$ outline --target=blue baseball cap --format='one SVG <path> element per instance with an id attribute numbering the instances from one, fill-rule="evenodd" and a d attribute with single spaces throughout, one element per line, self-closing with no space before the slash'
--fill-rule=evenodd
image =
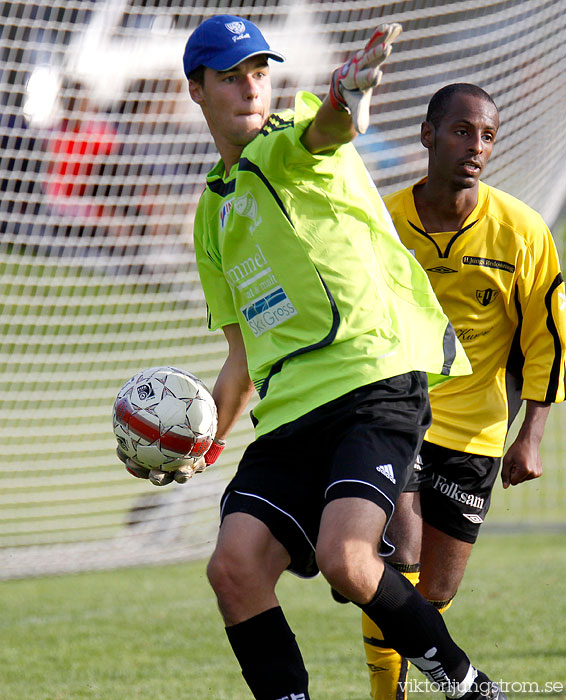
<path id="1" fill-rule="evenodd" d="M 268 44 L 258 27 L 250 21 L 237 16 L 227 15 L 218 15 L 210 18 L 201 23 L 193 32 L 189 38 L 186 45 L 183 59 L 184 71 L 187 77 L 198 67 L 203 66 L 221 71 L 230 69 L 246 59 L 256 55 L 264 54 L 280 63 L 286 59 L 280 54 L 271 50 Z"/>

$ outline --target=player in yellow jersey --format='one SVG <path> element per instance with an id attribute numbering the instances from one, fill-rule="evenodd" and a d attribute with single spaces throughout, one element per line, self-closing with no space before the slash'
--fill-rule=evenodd
<path id="1" fill-rule="evenodd" d="M 479 181 L 493 149 L 499 124 L 498 110 L 492 98 L 478 86 L 454 83 L 441 89 L 432 98 L 421 131 L 421 141 L 429 156 L 427 178 L 384 199 L 403 243 L 421 263 L 472 364 L 473 372 L 431 389 L 430 398 L 433 415 L 409 489 L 400 498 L 388 532 L 396 547 L 395 564 L 440 611 L 446 610 L 458 589 L 474 542 L 489 507 L 491 491 L 498 474 L 508 428 L 524 400 L 527 409 L 517 437 L 503 458 L 501 476 L 504 489 L 542 475 L 539 447 L 551 403 L 564 400 L 564 354 L 566 342 L 565 291 L 557 254 L 550 232 L 539 214 L 518 200 Z M 407 662 L 385 645 L 380 630 L 364 614 L 362 624 L 366 655 L 370 672 L 372 697 L 376 700 L 397 700 L 406 696 Z"/>

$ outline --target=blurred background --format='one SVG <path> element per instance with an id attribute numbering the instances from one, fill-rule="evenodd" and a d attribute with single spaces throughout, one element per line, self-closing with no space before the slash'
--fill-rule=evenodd
<path id="1" fill-rule="evenodd" d="M 372 99 L 372 127 L 355 141 L 382 195 L 409 184 L 425 172 L 426 158 L 418 137 L 430 95 L 445 84 L 459 81 L 479 84 L 495 98 L 503 121 L 485 181 L 518 197 L 544 214 L 565 264 L 566 136 L 566 51 L 563 39 L 566 23 L 563 0 L 402 0 L 395 2 L 288 0 L 207 0 L 4 0 L 0 7 L 0 442 L 0 579 L 182 560 L 206 556 L 215 537 L 218 499 L 252 433 L 248 415 L 243 416 L 218 466 L 181 488 L 155 489 L 128 476 L 116 459 L 110 412 L 116 393 L 125 380 L 146 366 L 173 365 L 190 370 L 211 386 L 226 354 L 223 335 L 206 331 L 206 312 L 192 249 L 192 222 L 205 175 L 218 158 L 199 109 L 189 101 L 181 59 L 187 36 L 207 15 L 235 13 L 258 23 L 272 47 L 287 56 L 287 63 L 273 65 L 274 109 L 289 107 L 298 88 L 325 95 L 331 70 L 365 42 L 380 21 L 400 21 L 405 28 L 387 64 L 383 83 Z M 505 493 L 498 485 L 486 529 L 566 529 L 564 455 L 566 446 L 564 406 L 553 407 L 544 441 L 545 477 Z"/>

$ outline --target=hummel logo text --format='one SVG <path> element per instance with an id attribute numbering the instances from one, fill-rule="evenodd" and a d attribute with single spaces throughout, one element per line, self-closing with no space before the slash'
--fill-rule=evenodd
<path id="1" fill-rule="evenodd" d="M 393 483 L 396 484 L 396 481 L 393 469 L 392 464 L 384 464 L 376 466 L 376 470 L 382 474 L 387 478 Z"/>

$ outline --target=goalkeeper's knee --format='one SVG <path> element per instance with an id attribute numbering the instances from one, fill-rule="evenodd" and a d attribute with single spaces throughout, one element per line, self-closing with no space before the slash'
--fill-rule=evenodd
<path id="1" fill-rule="evenodd" d="M 366 614 L 362 612 L 362 631 L 367 664 L 369 670 L 371 690 L 371 697 L 375 700 L 401 700 L 407 697 L 407 680 L 409 663 L 394 650 L 386 646 L 382 632 L 379 628 Z M 406 565 L 393 563 L 391 565 L 398 569 L 415 587 L 419 579 L 419 565 Z"/>

